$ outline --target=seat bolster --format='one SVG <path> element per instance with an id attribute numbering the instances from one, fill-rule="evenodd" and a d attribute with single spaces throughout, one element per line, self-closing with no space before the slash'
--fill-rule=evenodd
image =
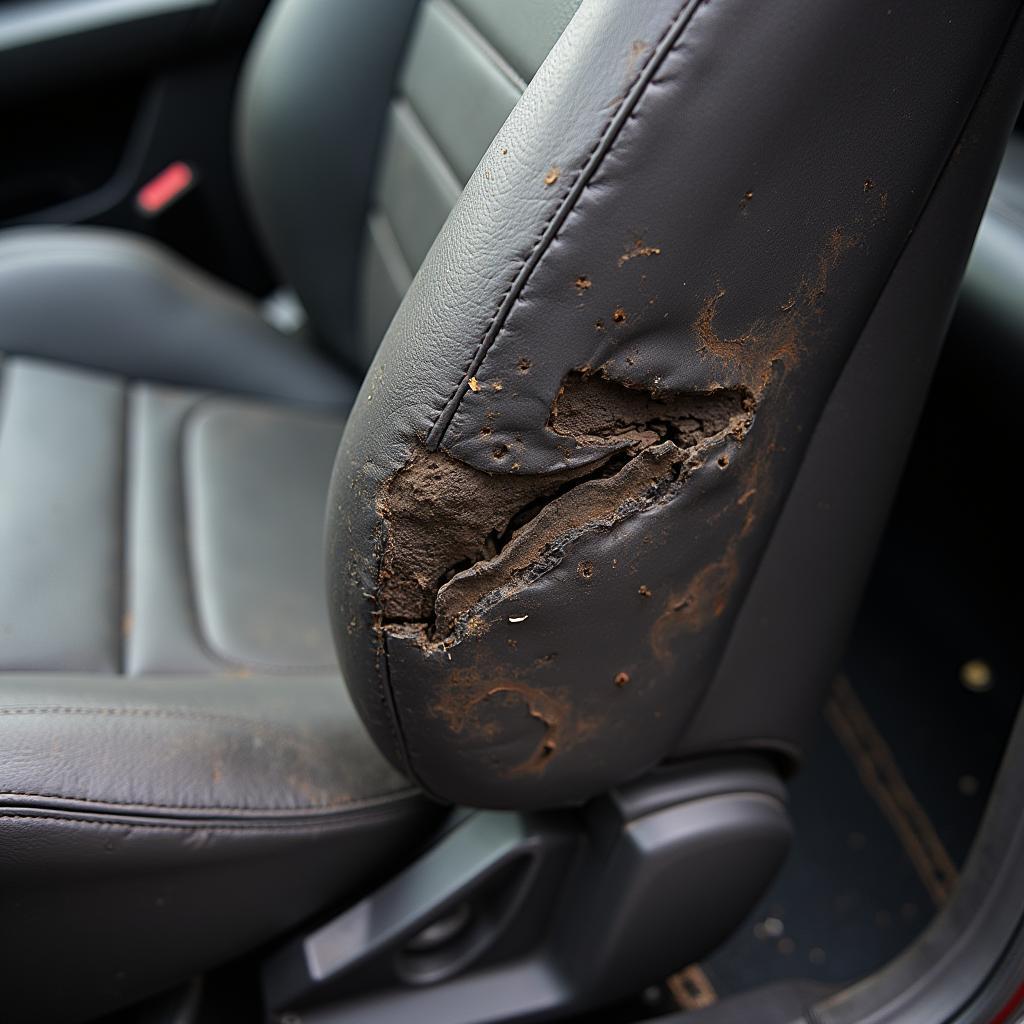
<path id="1" fill-rule="evenodd" d="M 348 811 L 356 805 L 383 800 L 406 791 L 409 783 L 380 756 L 354 711 L 341 678 L 325 672 L 322 676 L 252 676 L 241 671 L 236 677 L 150 676 L 132 678 L 91 675 L 0 674 L 0 717 L 3 721 L 5 755 L 0 764 L 0 803 L 4 806 L 51 808 L 183 818 L 267 820 Z"/>
<path id="2" fill-rule="evenodd" d="M 2 347 L 8 353 L 36 356 L 112 372 L 129 378 L 221 390 L 346 409 L 355 393 L 352 381 L 326 358 L 295 339 L 282 335 L 263 320 L 253 300 L 186 263 L 165 248 L 140 236 L 101 228 L 40 226 L 0 232 L 0 306 L 3 310 Z"/>
<path id="3" fill-rule="evenodd" d="M 4 726 L 4 756 L 0 761 L 0 860 L 5 892 L 0 937 L 9 976 L 28 979 L 13 992 L 4 1020 L 76 1021 L 134 1000 L 265 942 L 321 909 L 355 897 L 398 865 L 440 811 L 416 794 L 379 754 L 363 728 L 338 677 L 278 677 L 193 678 L 12 675 L 0 676 L 0 718 Z M 48 986 L 38 952 L 46 948 L 46 962 L 62 964 L 62 985 Z M 157 933 L 166 955 L 154 959 L 150 939 Z"/>

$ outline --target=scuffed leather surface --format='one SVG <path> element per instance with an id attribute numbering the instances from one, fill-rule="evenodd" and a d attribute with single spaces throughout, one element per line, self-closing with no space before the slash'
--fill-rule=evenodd
<path id="1" fill-rule="evenodd" d="M 41 226 L 0 232 L 0 352 L 40 357 L 116 373 L 126 377 L 268 397 L 347 410 L 354 391 L 352 380 L 323 356 L 269 327 L 251 300 L 182 261 L 156 243 L 130 233 L 99 228 Z"/>
<path id="2" fill-rule="evenodd" d="M 4 1021 L 79 1022 L 185 979 L 280 935 L 314 913 L 356 898 L 401 864 L 439 815 L 379 754 L 353 710 L 338 676 L 232 678 L 56 676 L 37 673 L 0 675 L 0 721 L 4 754 L 0 766 L 0 867 L 4 878 L 0 927 L 5 969 Z M 62 984 L 47 984 L 57 971 Z"/>
<path id="3" fill-rule="evenodd" d="M 369 683 L 353 693 L 357 705 L 377 741 L 399 765 L 406 757 L 391 704 L 392 697 L 372 607 L 362 595 L 376 592 L 382 525 L 375 509 L 380 485 L 408 461 L 413 445 L 422 443 L 456 387 L 476 342 L 484 334 L 515 274 L 545 224 L 557 211 L 566 186 L 555 189 L 542 184 L 551 167 L 578 168 L 601 133 L 621 93 L 631 80 L 628 67 L 633 39 L 654 39 L 664 30 L 666 13 L 664 4 L 622 5 L 583 4 L 496 136 L 424 262 L 368 372 L 341 443 L 333 479 L 328 530 L 328 589 L 337 648 L 344 667 Z"/>
<path id="4" fill-rule="evenodd" d="M 341 446 L 333 484 L 330 533 L 331 609 L 343 671 L 361 684 L 356 703 L 381 746 L 430 790 L 455 801 L 501 806 L 531 806 L 576 801 L 649 768 L 668 752 L 706 690 L 744 592 L 825 402 L 960 136 L 1018 4 L 917 3 L 854 7 L 838 2 L 758 5 L 712 0 L 703 4 L 584 5 L 490 148 L 413 284 L 362 389 Z M 374 601 L 384 529 L 377 506 L 385 483 L 427 445 L 485 472 L 549 473 L 600 459 L 607 449 L 569 444 L 547 427 L 552 404 L 570 370 L 596 371 L 626 386 L 670 394 L 742 385 L 757 401 L 753 425 L 736 451 L 711 451 L 674 499 L 607 529 L 550 540 L 555 554 L 540 577 L 497 592 L 459 630 L 430 642 L 382 623 Z M 613 562 L 616 557 L 650 594 L 637 610 Z M 617 689 L 610 680 L 621 668 L 636 683 Z M 556 741 L 544 760 L 535 753 L 545 737 Z M 586 560 L 597 570 L 586 580 L 574 570 Z"/>
<path id="5" fill-rule="evenodd" d="M 270 940 L 318 910 L 354 898 L 397 866 L 436 814 L 379 755 L 354 713 L 337 676 L 293 678 L 283 687 L 279 678 L 113 678 L 33 675 L 0 676 L 0 718 L 4 755 L 0 762 L 0 866 L 4 878 L 0 930 L 5 972 L 4 1021 L 80 1021 L 174 983 Z"/>
<path id="6" fill-rule="evenodd" d="M 9 356 L 0 375 L 0 689 L 0 942 L 5 954 L 4 1021 L 81 1021 L 238 955 L 334 902 L 354 898 L 401 860 L 437 814 L 380 755 L 354 710 L 326 639 L 321 546 L 324 501 L 341 419 L 181 389 L 128 383 L 118 377 Z"/>
<path id="7" fill-rule="evenodd" d="M 4 759 L 0 771 L 0 805 L 128 814 L 259 821 L 288 820 L 367 805 L 410 791 L 408 783 L 379 755 L 355 714 L 340 678 L 333 674 L 293 676 L 283 686 L 280 677 L 253 674 L 215 679 L 200 676 L 86 677 L 41 673 L 0 675 L 0 720 L 3 724 Z"/>

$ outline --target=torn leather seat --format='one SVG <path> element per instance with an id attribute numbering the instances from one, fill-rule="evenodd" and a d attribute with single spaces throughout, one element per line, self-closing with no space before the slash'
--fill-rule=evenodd
<path id="1" fill-rule="evenodd" d="M 739 748 L 766 750 L 791 765 L 798 755 L 800 730 L 835 666 L 908 444 L 995 168 L 1020 102 L 1018 3 L 869 5 L 666 1 L 639 5 L 585 4 L 486 153 L 410 290 L 368 374 L 342 443 L 330 505 L 331 608 L 342 665 L 373 736 L 392 761 L 439 798 L 492 807 L 544 807 L 580 802 L 675 757 Z"/>
<path id="2" fill-rule="evenodd" d="M 197 372 L 183 389 L 156 386 L 113 359 L 98 371 L 33 361 L 27 345 L 4 364 L 0 413 L 0 693 L 5 1020 L 82 1020 L 223 962 L 365 891 L 415 850 L 437 813 L 422 793 L 475 806 L 542 808 L 579 803 L 666 760 L 739 747 L 796 762 L 801 727 L 834 660 L 915 420 L 967 252 L 1020 96 L 1019 4 L 931 0 L 867 7 L 838 1 L 585 3 L 533 78 L 574 5 L 450 2 L 334 4 L 279 0 L 256 44 L 242 94 L 263 99 L 241 119 L 241 149 L 263 234 L 326 340 L 367 356 L 402 301 L 346 425 L 330 477 L 345 410 L 318 414 L 225 396 Z M 328 599 L 323 603 L 319 545 L 327 496 Z"/>

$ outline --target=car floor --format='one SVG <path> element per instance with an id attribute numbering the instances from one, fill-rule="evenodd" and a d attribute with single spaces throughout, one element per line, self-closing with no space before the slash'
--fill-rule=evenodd
<path id="1" fill-rule="evenodd" d="M 1024 607 L 1018 590 L 1019 532 L 1006 469 L 1015 462 L 1022 438 L 1012 410 L 993 400 L 991 361 L 977 358 L 969 331 L 961 329 L 948 342 L 841 671 L 820 716 L 803 765 L 789 786 L 796 839 L 774 885 L 740 929 L 704 962 L 687 968 L 644 997 L 645 1017 L 679 1006 L 691 1010 L 737 992 L 786 978 L 834 985 L 846 984 L 879 968 L 913 941 L 950 895 L 977 831 L 1024 689 L 1016 631 Z"/>

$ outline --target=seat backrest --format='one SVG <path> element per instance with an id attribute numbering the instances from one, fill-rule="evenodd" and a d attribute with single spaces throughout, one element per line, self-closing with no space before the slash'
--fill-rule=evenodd
<path id="1" fill-rule="evenodd" d="M 906 0 L 900 4 L 817 0 L 653 0 L 625 4 L 586 0 L 486 152 L 422 266 L 382 344 L 348 423 L 335 468 L 328 514 L 329 602 L 342 669 L 364 718 L 386 754 L 436 796 L 467 804 L 527 808 L 580 801 L 678 754 L 752 745 L 793 755 L 794 723 L 830 675 L 908 445 L 978 221 L 1021 97 L 1022 35 L 1019 0 Z"/>
<path id="2" fill-rule="evenodd" d="M 366 369 L 415 273 L 486 148 L 578 6 L 581 0 L 421 0 L 275 0 L 265 17 L 247 59 L 238 106 L 239 167 L 257 223 L 282 276 L 299 294 L 315 330 L 351 367 Z"/>

